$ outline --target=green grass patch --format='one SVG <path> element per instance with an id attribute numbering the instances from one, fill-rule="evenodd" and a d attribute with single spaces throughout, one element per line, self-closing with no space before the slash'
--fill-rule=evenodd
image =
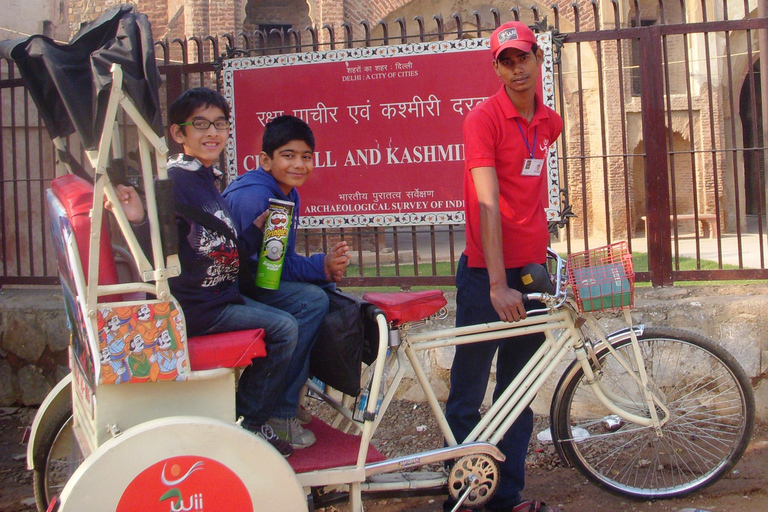
<path id="1" fill-rule="evenodd" d="M 410 277 L 415 276 L 415 266 L 412 264 L 400 264 L 399 266 L 391 265 L 381 265 L 378 275 L 375 266 L 363 266 L 363 277 L 386 277 L 405 276 Z M 448 276 L 452 275 L 450 262 L 437 262 L 435 266 L 435 271 L 433 274 L 433 267 L 431 262 L 429 263 L 420 263 L 418 266 L 419 276 Z M 348 265 L 346 275 L 348 277 L 360 277 L 358 265 Z"/>
<path id="2" fill-rule="evenodd" d="M 394 265 L 381 265 L 378 275 L 375 266 L 364 266 L 363 271 L 364 277 L 376 277 L 415 276 L 414 264 L 400 264 L 399 269 Z M 675 263 L 674 269 L 678 271 L 677 262 L 679 260 L 679 270 L 719 270 L 718 262 L 709 260 L 701 260 L 699 268 L 696 259 L 687 257 L 681 257 Z M 434 274 L 432 263 L 420 263 L 418 267 L 420 276 L 447 276 L 452 275 L 450 262 L 437 262 Z M 648 253 L 633 253 L 633 265 L 636 272 L 648 272 Z M 346 275 L 350 277 L 359 277 L 359 266 L 349 264 Z M 722 269 L 739 269 L 736 265 L 724 264 Z"/>
<path id="3" fill-rule="evenodd" d="M 695 258 L 681 257 L 673 261 L 673 269 L 682 271 L 687 270 L 716 270 L 721 269 L 716 261 L 708 260 L 700 260 L 700 266 L 697 267 L 697 261 Z M 632 253 L 633 261 L 633 265 L 635 272 L 645 272 L 649 270 L 648 263 L 648 253 Z M 738 266 L 729 264 L 723 264 L 722 269 L 738 269 Z"/>
<path id="4" fill-rule="evenodd" d="M 369 278 L 382 277 L 412 277 L 416 275 L 414 264 L 401 264 L 397 266 L 393 265 L 382 265 L 377 272 L 376 266 L 363 266 L 363 277 Z M 720 268 L 716 261 L 706 260 L 701 260 L 698 268 L 696 258 L 680 257 L 675 263 L 674 270 L 683 270 L 716 270 Z M 432 262 L 418 264 L 419 276 L 449 276 L 453 275 L 450 262 L 436 262 L 434 272 Z M 637 252 L 633 255 L 633 265 L 635 272 L 648 272 L 648 253 Z M 679 281 L 675 284 L 682 286 L 719 285 L 745 283 L 752 281 Z M 360 277 L 358 265 L 348 265 L 346 277 Z M 738 269 L 737 265 L 723 264 L 722 269 Z M 650 283 L 637 282 L 638 286 L 650 286 Z M 437 287 L 413 287 L 413 289 L 421 288 L 428 289 Z M 441 287 L 448 289 L 452 287 Z"/>

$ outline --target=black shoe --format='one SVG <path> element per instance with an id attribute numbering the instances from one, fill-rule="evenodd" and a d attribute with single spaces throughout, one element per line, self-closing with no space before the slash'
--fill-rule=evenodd
<path id="1" fill-rule="evenodd" d="M 251 428 L 246 426 L 247 429 L 268 442 L 283 456 L 287 458 L 293 453 L 293 448 L 290 443 L 278 437 L 273 430 L 267 423 L 258 427 Z"/>

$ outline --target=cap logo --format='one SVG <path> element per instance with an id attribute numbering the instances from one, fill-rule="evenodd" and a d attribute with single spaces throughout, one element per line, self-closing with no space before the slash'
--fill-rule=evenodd
<path id="1" fill-rule="evenodd" d="M 499 45 L 511 40 L 518 40 L 518 34 L 516 28 L 512 27 L 514 28 L 509 28 L 502 31 L 497 35 Z"/>

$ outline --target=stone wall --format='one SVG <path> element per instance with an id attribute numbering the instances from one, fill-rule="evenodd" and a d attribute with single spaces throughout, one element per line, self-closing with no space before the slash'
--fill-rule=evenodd
<path id="1" fill-rule="evenodd" d="M 762 377 L 768 370 L 768 317 L 760 314 L 768 299 L 768 286 L 754 285 L 711 287 L 637 288 L 636 309 L 632 313 L 635 322 L 651 326 L 666 326 L 689 329 L 706 335 L 716 340 L 735 357 L 756 384 L 757 412 L 761 419 L 768 419 L 768 386 Z M 61 293 L 57 287 L 39 289 L 0 288 L 0 406 L 21 405 L 29 406 L 39 404 L 53 385 L 67 373 L 67 345 L 69 340 Z M 440 401 L 447 399 L 449 370 L 453 354 L 452 347 L 418 354 Z M 420 402 L 424 398 L 410 368 L 400 387 L 398 397 Z M 557 379 L 553 378 L 537 397 L 534 407 L 538 413 L 548 414 L 551 395 Z M 455 292 L 446 291 L 450 316 L 429 328 L 445 328 L 453 326 L 455 308 Z M 618 314 L 608 314 L 602 319 L 609 331 L 621 329 L 623 321 Z M 492 392 L 492 381 L 487 396 Z"/>
<path id="2" fill-rule="evenodd" d="M 12 405 L 37 406 L 57 382 L 69 372 L 67 352 L 69 337 L 62 293 L 59 287 L 41 287 L 34 289 L 10 289 L 0 288 L 0 406 Z"/>

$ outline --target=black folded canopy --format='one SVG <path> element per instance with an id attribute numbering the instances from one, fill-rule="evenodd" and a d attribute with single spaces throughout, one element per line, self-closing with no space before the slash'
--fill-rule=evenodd
<path id="1" fill-rule="evenodd" d="M 163 135 L 162 121 L 158 91 L 161 81 L 155 60 L 154 45 L 149 22 L 145 15 L 134 12 L 131 5 L 122 5 L 106 12 L 97 19 L 83 26 L 68 44 L 58 44 L 48 37 L 40 35 L 0 42 L 0 56 L 15 62 L 52 138 L 78 133 L 86 149 L 96 149 L 101 135 L 112 81 L 111 65 L 120 64 L 123 72 L 123 90 L 130 97 L 142 116 L 159 136 Z"/>

